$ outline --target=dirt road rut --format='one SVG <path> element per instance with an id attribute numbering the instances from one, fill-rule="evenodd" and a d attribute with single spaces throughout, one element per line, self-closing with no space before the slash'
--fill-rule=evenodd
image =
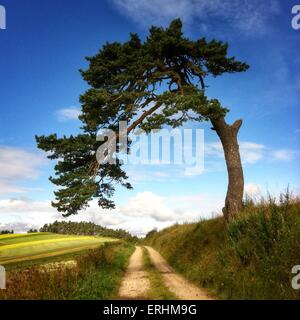
<path id="1" fill-rule="evenodd" d="M 145 271 L 143 271 L 143 252 L 141 247 L 136 247 L 135 251 L 132 255 L 129 262 L 128 268 L 122 282 L 119 292 L 119 299 L 142 299 L 147 297 L 147 293 L 150 288 L 150 282 Z"/>
<path id="2" fill-rule="evenodd" d="M 190 283 L 183 277 L 175 272 L 161 255 L 157 251 L 152 248 L 147 246 L 146 249 L 148 250 L 150 258 L 153 264 L 160 273 L 167 288 L 180 300 L 211 300 L 212 298 L 202 289 Z M 119 299 L 147 299 L 147 294 L 150 289 L 150 283 L 147 272 L 143 269 L 143 249 L 138 246 L 130 259 L 128 268 L 122 282 L 119 292 Z"/>
<path id="3" fill-rule="evenodd" d="M 208 294 L 202 289 L 192 284 L 185 279 L 180 275 L 174 272 L 174 271 L 166 261 L 157 251 L 150 247 L 146 247 L 149 253 L 151 261 L 157 269 L 161 274 L 167 287 L 178 299 L 183 300 L 211 300 Z"/>

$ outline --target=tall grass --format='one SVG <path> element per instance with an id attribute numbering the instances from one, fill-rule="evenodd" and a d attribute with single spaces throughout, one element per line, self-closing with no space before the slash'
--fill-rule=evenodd
<path id="1" fill-rule="evenodd" d="M 83 255 L 77 257 L 75 266 L 71 268 L 60 268 L 56 270 L 50 270 L 46 267 L 37 266 L 27 269 L 13 270 L 8 272 L 7 281 L 7 290 L 0 290 L 0 299 L 26 299 L 33 300 L 48 299 L 52 300 L 69 299 L 107 299 L 114 298 L 117 294 L 121 279 L 126 268 L 129 257 L 133 251 L 133 246 L 123 243 L 108 243 Z"/>
<path id="2" fill-rule="evenodd" d="M 288 193 L 281 195 L 277 201 L 271 197 L 258 203 L 249 200 L 245 202 L 243 211 L 238 218 L 228 225 L 224 221 L 222 217 L 193 224 L 178 225 L 153 234 L 146 238 L 147 243 L 157 248 L 175 268 L 197 284 L 205 287 L 220 298 L 229 299 L 300 299 L 300 291 L 294 290 L 291 286 L 291 279 L 294 275 L 290 272 L 293 266 L 300 263 L 300 198 L 294 198 Z"/>

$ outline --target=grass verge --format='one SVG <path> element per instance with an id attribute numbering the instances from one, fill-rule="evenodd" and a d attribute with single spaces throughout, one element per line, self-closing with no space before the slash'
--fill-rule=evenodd
<path id="1" fill-rule="evenodd" d="M 102 300 L 116 298 L 122 277 L 126 269 L 129 258 L 135 248 L 126 242 L 106 243 L 106 244 L 83 255 L 76 257 L 76 263 L 74 267 L 70 268 L 60 268 L 56 270 L 50 270 L 45 267 L 37 266 L 22 270 L 12 270 L 7 273 L 7 290 L 0 290 L 0 299 L 7 299 L 16 300 L 20 299 L 27 300 L 40 300 L 47 299 L 51 300 L 88 299 L 98 299 Z"/>

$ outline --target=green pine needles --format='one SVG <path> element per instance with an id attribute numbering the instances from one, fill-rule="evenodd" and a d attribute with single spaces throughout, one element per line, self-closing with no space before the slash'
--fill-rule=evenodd
<path id="1" fill-rule="evenodd" d="M 58 211 L 63 212 L 65 216 L 76 214 L 79 210 L 84 209 L 93 198 L 97 198 L 100 208 L 114 208 L 113 196 L 117 183 L 127 188 L 132 188 L 120 163 L 99 165 L 96 160 L 96 151 L 103 142 L 96 141 L 97 131 L 102 128 L 112 129 L 117 133 L 119 121 L 128 121 L 128 133 L 137 128 L 141 128 L 147 131 L 165 126 L 178 127 L 183 125 L 186 121 L 205 121 L 220 117 L 224 117 L 228 111 L 217 99 L 210 100 L 205 93 L 205 79 L 209 76 L 215 77 L 227 73 L 231 73 L 244 71 L 248 68 L 247 64 L 238 61 L 233 57 L 227 57 L 228 44 L 216 40 L 208 41 L 204 38 L 193 41 L 183 36 L 181 20 L 175 19 L 168 28 L 151 27 L 148 37 L 143 41 L 135 34 L 131 34 L 129 41 L 122 43 L 117 42 L 105 44 L 95 56 L 87 58 L 90 64 L 88 70 L 81 70 L 81 74 L 90 87 L 80 98 L 82 109 L 80 117 L 83 132 L 76 136 L 58 138 L 56 134 L 36 137 L 37 144 L 39 148 L 49 153 L 49 158 L 57 161 L 55 168 L 55 177 L 50 177 L 50 181 L 60 188 L 55 193 L 56 200 L 52 204 Z"/>

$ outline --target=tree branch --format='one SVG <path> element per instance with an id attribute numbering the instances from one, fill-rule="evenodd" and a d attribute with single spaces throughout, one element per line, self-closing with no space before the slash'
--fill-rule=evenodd
<path id="1" fill-rule="evenodd" d="M 158 109 L 162 104 L 161 102 L 157 102 L 155 105 L 148 110 L 143 112 L 144 113 L 127 128 L 126 133 L 127 135 L 133 130 L 140 124 L 143 122 L 146 117 L 150 115 Z M 95 178 L 99 169 L 100 165 L 97 160 L 95 162 L 94 160 L 90 167 L 91 169 L 93 179 L 94 178 Z M 118 133 L 113 139 L 119 140 L 124 134 L 125 133 L 122 134 Z M 106 143 L 110 143 L 109 139 Z"/>
<path id="2" fill-rule="evenodd" d="M 240 120 L 236 120 L 231 126 L 232 129 L 237 133 L 242 125 L 243 121 L 242 119 L 238 119 Z"/>
<path id="3" fill-rule="evenodd" d="M 143 112 L 144 113 L 127 128 L 127 134 L 128 134 L 133 130 L 140 124 L 141 124 L 146 117 L 150 115 L 158 109 L 162 104 L 163 103 L 159 102 L 157 104 L 148 110 Z M 119 136 L 120 135 L 117 135 L 117 139 Z"/>

